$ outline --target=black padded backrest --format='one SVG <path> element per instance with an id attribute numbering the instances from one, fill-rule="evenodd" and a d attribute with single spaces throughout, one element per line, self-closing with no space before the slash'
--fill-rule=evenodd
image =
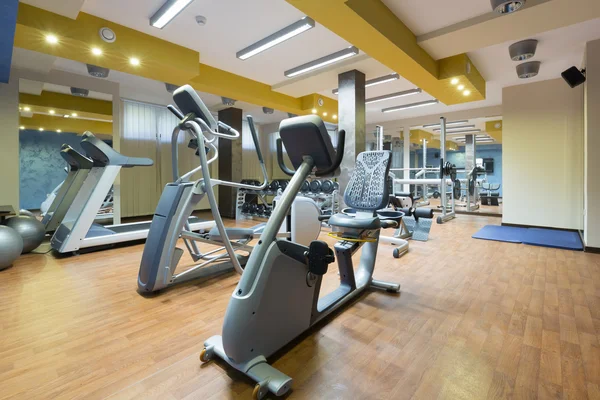
<path id="1" fill-rule="evenodd" d="M 318 170 L 324 170 L 333 166 L 336 159 L 336 153 L 326 128 L 321 118 L 315 115 L 309 115 L 307 116 L 300 116 L 283 120 L 280 125 L 279 133 L 291 162 L 296 170 L 302 164 L 304 156 L 309 156 L 313 159 Z"/>
<path id="2" fill-rule="evenodd" d="M 357 158 L 355 168 L 349 183 L 344 194 L 344 200 L 347 205 L 355 209 L 375 211 L 387 207 L 389 200 L 389 189 L 387 183 L 387 178 L 391 164 L 391 159 L 392 153 L 389 151 L 370 151 L 360 153 Z"/>
<path id="3" fill-rule="evenodd" d="M 93 161 L 89 158 L 85 156 L 78 152 L 69 145 L 64 143 L 61 148 L 60 154 L 65 161 L 69 164 L 71 170 L 74 171 L 82 169 L 87 171 L 93 167 Z"/>

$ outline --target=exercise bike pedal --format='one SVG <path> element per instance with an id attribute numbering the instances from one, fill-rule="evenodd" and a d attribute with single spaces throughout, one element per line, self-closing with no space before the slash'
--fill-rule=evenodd
<path id="1" fill-rule="evenodd" d="M 328 269 L 328 265 L 334 262 L 335 258 L 333 250 L 329 248 L 328 243 L 318 240 L 310 242 L 309 250 L 304 253 L 305 257 L 307 258 L 309 270 L 312 274 L 319 275 L 324 275 Z"/>

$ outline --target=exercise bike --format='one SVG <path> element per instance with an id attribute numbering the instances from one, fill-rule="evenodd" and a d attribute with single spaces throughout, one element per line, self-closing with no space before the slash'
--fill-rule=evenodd
<path id="1" fill-rule="evenodd" d="M 225 315 L 222 336 L 214 336 L 205 341 L 205 347 L 200 356 L 203 362 L 219 357 L 257 382 L 253 395 L 255 399 L 262 399 L 269 391 L 278 396 L 284 395 L 291 389 L 292 379 L 267 363 L 266 359 L 301 334 L 370 288 L 382 289 L 393 293 L 399 292 L 401 285 L 374 280 L 373 277 L 380 229 L 397 227 L 397 222 L 378 219 L 376 211 L 388 205 L 389 197 L 386 181 L 391 163 L 391 151 L 372 151 L 359 154 L 354 173 L 345 191 L 344 198 L 347 205 L 357 210 L 355 217 L 342 214 L 324 217 L 337 231 L 333 235 L 339 239 L 332 250 L 324 241 L 314 240 L 308 247 L 284 240 L 276 240 L 277 230 L 305 180 L 316 168 L 315 176 L 326 176 L 337 172 L 343 158 L 345 131 L 340 131 L 336 152 L 323 122 L 319 117 L 310 115 L 288 119 L 281 122 L 278 155 L 281 159 L 281 140 L 296 171 L 283 167 L 284 172 L 294 174 L 283 195 L 280 204 L 269 220 L 260 241 L 251 254 L 242 276 L 232 296 Z M 340 281 L 339 287 L 328 294 L 320 297 L 322 277 L 337 257 Z M 362 248 L 358 267 L 354 270 L 352 256 Z"/>

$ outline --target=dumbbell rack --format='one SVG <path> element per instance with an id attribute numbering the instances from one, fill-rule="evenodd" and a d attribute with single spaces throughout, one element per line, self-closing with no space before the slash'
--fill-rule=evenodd
<path id="1" fill-rule="evenodd" d="M 261 191 L 241 189 L 237 189 L 236 216 L 236 220 L 241 220 L 257 218 L 268 218 L 268 215 L 249 212 L 250 213 L 244 213 L 242 209 L 243 206 L 246 201 L 246 195 L 255 195 L 259 201 L 259 203 L 262 203 L 268 210 L 272 211 L 272 204 L 268 201 L 267 197 L 275 197 L 278 193 L 268 190 L 261 190 Z"/>

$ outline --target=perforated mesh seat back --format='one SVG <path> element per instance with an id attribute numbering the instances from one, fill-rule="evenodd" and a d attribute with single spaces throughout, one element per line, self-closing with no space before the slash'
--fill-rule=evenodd
<path id="1" fill-rule="evenodd" d="M 389 189 L 387 183 L 387 178 L 391 164 L 391 157 L 392 155 L 390 151 L 370 151 L 361 153 L 357 156 L 355 169 L 349 183 L 346 188 L 344 195 L 344 200 L 347 206 L 360 210 L 369 210 L 374 211 L 386 207 L 389 200 Z"/>
<path id="2" fill-rule="evenodd" d="M 324 170 L 329 168 L 334 164 L 336 153 L 326 128 L 321 118 L 315 115 L 310 115 L 306 116 L 300 116 L 283 120 L 280 125 L 279 133 L 291 162 L 295 169 L 299 168 L 303 161 L 303 156 L 309 156 L 313 159 L 318 170 Z"/>

